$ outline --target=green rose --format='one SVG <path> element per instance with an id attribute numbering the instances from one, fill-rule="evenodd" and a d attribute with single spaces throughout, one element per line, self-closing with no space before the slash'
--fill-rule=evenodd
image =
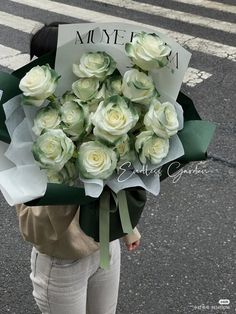
<path id="1" fill-rule="evenodd" d="M 41 66 L 37 66 L 33 68 L 22 78 L 20 82 L 19 87 L 23 93 L 23 103 L 36 106 L 38 107 L 42 105 L 44 101 L 54 93 L 58 83 L 59 76 L 48 64 Z"/>
<path id="2" fill-rule="evenodd" d="M 161 138 L 156 135 L 151 131 L 143 131 L 136 137 L 135 148 L 136 150 L 139 154 L 139 158 L 141 162 L 141 163 L 146 164 L 148 160 L 154 165 L 158 165 L 162 160 L 162 159 L 166 157 L 169 151 L 169 141 L 170 140 Z"/>
<path id="3" fill-rule="evenodd" d="M 100 83 L 100 81 L 96 78 L 82 78 L 73 83 L 72 88 L 73 91 L 76 96 L 82 101 L 87 103 L 90 112 L 94 112 L 97 109 L 99 102 L 105 98 L 105 85 Z"/>
<path id="4" fill-rule="evenodd" d="M 125 50 L 127 54 L 131 59 L 134 64 L 135 64 L 143 70 L 148 71 L 160 68 L 165 66 L 168 62 L 167 58 L 171 52 L 171 48 L 167 45 L 161 39 L 158 35 L 154 34 L 150 34 L 143 32 L 136 34 L 132 43 L 127 43 L 125 46 Z"/>
<path id="5" fill-rule="evenodd" d="M 116 95 L 108 98 L 104 101 L 100 103 L 95 113 L 91 117 L 92 124 L 95 126 L 94 131 L 94 135 L 99 138 L 111 144 L 114 144 L 130 131 L 135 125 L 138 121 L 139 117 L 134 107 L 123 98 L 120 96 Z"/>
<path id="6" fill-rule="evenodd" d="M 149 105 L 154 97 L 157 96 L 157 92 L 153 81 L 151 77 L 147 75 L 143 72 L 138 71 L 137 69 L 133 69 L 128 71 L 124 74 L 122 87 L 123 95 L 132 101 L 140 104 Z"/>
<path id="7" fill-rule="evenodd" d="M 74 159 L 74 162 L 70 161 L 68 161 L 65 165 L 62 170 L 63 172 L 64 177 L 66 182 L 73 182 L 78 178 L 79 174 L 78 169 L 76 165 L 76 161 Z"/>
<path id="8" fill-rule="evenodd" d="M 84 142 L 79 148 L 78 153 L 78 166 L 80 173 L 84 178 L 93 179 L 93 178 L 100 179 L 106 179 L 110 177 L 115 169 L 117 164 L 117 160 L 116 153 L 110 148 L 101 143 L 94 141 Z"/>
<path id="9" fill-rule="evenodd" d="M 175 107 L 169 102 L 161 103 L 157 100 L 154 100 L 144 118 L 144 123 L 147 129 L 152 131 L 157 135 L 164 138 L 168 138 L 178 132 L 179 124 Z"/>
<path id="10" fill-rule="evenodd" d="M 116 63 L 111 56 L 104 52 L 87 52 L 89 53 L 84 53 L 81 58 L 79 64 L 73 64 L 73 73 L 77 76 L 81 78 L 91 77 L 95 77 L 101 80 L 104 80 L 106 76 L 108 76 L 112 74 L 116 68 Z"/>
<path id="11" fill-rule="evenodd" d="M 85 102 L 87 102 L 93 99 L 98 95 L 100 88 L 100 81 L 96 78 L 81 78 L 73 83 L 72 86 L 73 93 L 82 101 Z M 103 94 L 102 96 L 101 94 L 99 98 L 102 98 Z"/>
<path id="12" fill-rule="evenodd" d="M 79 100 L 77 96 L 71 91 L 66 91 L 68 92 L 65 92 L 61 98 L 60 102 L 61 102 L 62 105 L 66 103 L 66 102 L 75 101 Z"/>
<path id="13" fill-rule="evenodd" d="M 135 153 L 131 146 L 131 141 L 128 135 L 125 135 L 122 140 L 117 143 L 115 147 L 117 153 L 119 157 L 119 161 L 134 161 L 135 157 Z"/>
<path id="14" fill-rule="evenodd" d="M 70 161 L 68 161 L 65 165 L 59 172 L 51 169 L 47 169 L 47 171 L 48 183 L 67 184 L 71 186 L 75 184 L 74 183 L 78 176 L 78 170 L 74 162 Z"/>
<path id="15" fill-rule="evenodd" d="M 85 104 L 80 104 L 82 103 L 78 100 L 73 100 L 75 101 L 68 101 L 64 102 L 60 109 L 61 117 L 61 122 L 62 120 L 61 126 L 63 130 L 73 141 L 77 141 L 80 137 L 86 130 L 88 123 L 88 117 L 89 113 L 88 108 Z"/>
<path id="16" fill-rule="evenodd" d="M 38 137 L 34 143 L 33 142 L 32 151 L 35 159 L 43 169 L 51 169 L 56 171 L 60 171 L 73 155 L 75 147 L 71 139 L 67 137 L 65 133 L 59 129 L 53 129 L 47 131 Z"/>
<path id="17" fill-rule="evenodd" d="M 46 171 L 48 182 L 49 183 L 61 184 L 65 183 L 64 180 L 64 179 L 63 175 L 61 171 L 59 172 L 55 170 L 49 169 L 46 170 Z"/>
<path id="18" fill-rule="evenodd" d="M 61 121 L 60 116 L 59 110 L 53 105 L 47 105 L 49 106 L 40 109 L 37 113 L 34 119 L 34 125 L 32 129 L 35 134 L 35 135 L 39 136 L 44 130 L 51 129 L 59 128 L 59 125 Z"/>
<path id="19" fill-rule="evenodd" d="M 114 76 L 107 78 L 105 82 L 106 92 L 106 97 L 109 97 L 115 95 L 122 95 L 122 76 L 118 75 L 114 75 Z"/>

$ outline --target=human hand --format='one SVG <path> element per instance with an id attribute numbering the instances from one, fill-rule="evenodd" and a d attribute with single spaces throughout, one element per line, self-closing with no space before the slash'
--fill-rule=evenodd
<path id="1" fill-rule="evenodd" d="M 128 252 L 129 251 L 133 251 L 137 249 L 138 249 L 138 248 L 140 245 L 140 240 L 138 240 L 130 244 L 126 244 Z"/>

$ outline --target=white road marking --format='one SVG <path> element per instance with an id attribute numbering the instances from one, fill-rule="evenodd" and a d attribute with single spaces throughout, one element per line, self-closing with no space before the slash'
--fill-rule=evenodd
<path id="1" fill-rule="evenodd" d="M 18 50 L 7 47 L 0 44 L 0 65 L 7 68 L 12 69 L 10 70 L 15 70 L 25 65 L 26 64 L 30 61 L 30 57 L 29 54 L 24 54 Z"/>
<path id="2" fill-rule="evenodd" d="M 138 3 L 132 0 L 99 0 L 100 3 L 112 4 L 113 5 L 137 11 L 154 15 L 163 17 L 188 23 L 209 28 L 223 31 L 231 33 L 236 33 L 236 24 L 228 22 L 218 20 L 189 13 L 162 7 L 156 5 L 152 5 L 145 3 L 140 2 Z M 93 0 L 91 1 L 97 1 Z"/>
<path id="3" fill-rule="evenodd" d="M 85 19 L 91 22 L 112 22 L 136 24 L 143 25 L 141 26 L 152 28 L 157 31 L 165 33 L 172 37 L 181 44 L 188 48 L 192 50 L 201 52 L 218 57 L 228 59 L 232 61 L 236 61 L 236 47 L 231 46 L 204 39 L 199 37 L 195 37 L 177 32 L 172 31 L 146 24 L 141 23 L 128 19 L 121 18 L 94 11 L 83 9 L 78 7 L 72 6 L 57 2 L 53 1 L 45 0 L 37 1 L 39 0 L 8 0 L 12 2 L 18 3 L 54 13 L 66 15 L 71 17 Z"/>
<path id="4" fill-rule="evenodd" d="M 2 60 L 8 57 L 16 56 L 16 55 L 21 53 L 20 51 L 6 46 L 0 44 L 0 60 Z"/>
<path id="5" fill-rule="evenodd" d="M 189 4 L 196 6 L 201 6 L 210 9 L 212 9 L 225 12 L 232 13 L 236 14 L 236 6 L 217 2 L 213 1 L 205 0 L 175 0 L 175 2 L 177 2 Z"/>
<path id="6" fill-rule="evenodd" d="M 43 24 L 39 22 L 29 19 L 14 15 L 1 11 L 0 12 L 0 25 L 7 26 L 20 31 L 27 33 L 32 33 L 36 30 L 42 27 Z"/>
<path id="7" fill-rule="evenodd" d="M 16 50 L 9 47 L 4 46 L 0 44 L 0 66 L 6 67 L 7 68 L 11 70 L 15 70 L 21 67 L 30 62 L 30 55 L 21 53 L 19 50 Z M 193 68 L 188 68 L 185 75 L 183 82 L 187 85 L 191 87 L 193 87 L 200 83 L 205 79 L 209 78 L 212 74 Z"/>
<path id="8" fill-rule="evenodd" d="M 186 72 L 184 77 L 183 82 L 184 83 L 188 86 L 190 87 L 194 87 L 198 84 L 203 82 L 205 80 L 212 76 L 213 75 L 209 73 L 204 71 L 201 71 L 197 69 L 190 67 L 189 67 Z"/>

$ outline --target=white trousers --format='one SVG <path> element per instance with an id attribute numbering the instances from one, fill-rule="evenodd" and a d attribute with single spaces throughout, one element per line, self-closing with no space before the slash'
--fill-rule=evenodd
<path id="1" fill-rule="evenodd" d="M 100 257 L 99 250 L 89 256 L 75 260 L 67 260 L 59 259 L 40 253 L 33 247 L 31 257 L 31 272 L 30 277 L 33 284 L 33 295 L 40 310 L 44 314 L 115 314 L 117 305 L 120 274 L 120 243 L 118 239 L 110 243 L 110 255 L 111 253 L 110 267 L 108 270 L 104 270 L 99 267 Z"/>

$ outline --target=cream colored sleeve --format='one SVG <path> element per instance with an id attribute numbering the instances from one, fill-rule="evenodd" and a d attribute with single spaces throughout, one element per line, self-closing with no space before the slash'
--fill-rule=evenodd
<path id="1" fill-rule="evenodd" d="M 65 231 L 66 231 L 74 217 L 78 209 L 77 205 L 50 206 L 34 206 L 30 207 L 23 204 L 19 204 L 21 205 L 16 205 L 17 214 L 19 219 L 19 225 L 20 231 L 22 235 L 25 240 L 37 245 L 45 243 L 45 241 L 54 241 L 58 240 Z"/>
<path id="2" fill-rule="evenodd" d="M 123 241 L 127 244 L 131 244 L 137 241 L 141 238 L 141 236 L 137 228 L 135 227 L 132 232 L 128 234 L 123 237 Z"/>

